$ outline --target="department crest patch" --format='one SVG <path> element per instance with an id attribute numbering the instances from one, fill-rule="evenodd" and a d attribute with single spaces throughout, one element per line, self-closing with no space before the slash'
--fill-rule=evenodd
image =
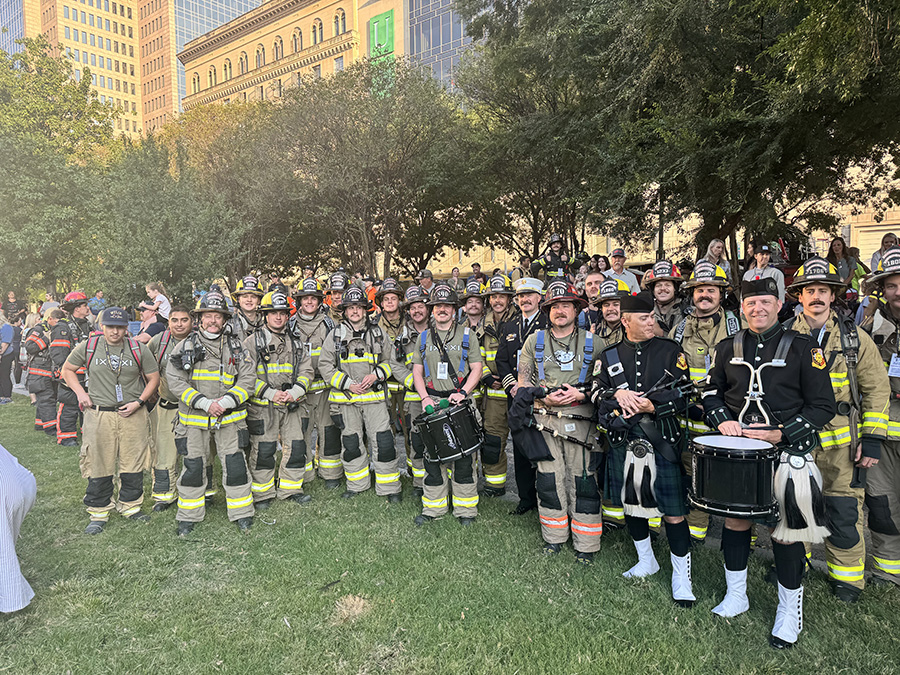
<path id="1" fill-rule="evenodd" d="M 679 353 L 676 365 L 679 369 L 684 370 L 688 370 L 688 365 L 684 353 Z"/>
<path id="2" fill-rule="evenodd" d="M 822 348 L 814 348 L 812 351 L 812 366 L 818 369 L 825 369 L 827 365 Z"/>

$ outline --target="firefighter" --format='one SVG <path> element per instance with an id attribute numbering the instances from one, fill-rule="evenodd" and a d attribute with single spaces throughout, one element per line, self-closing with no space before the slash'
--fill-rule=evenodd
<path id="1" fill-rule="evenodd" d="M 265 288 L 262 282 L 256 277 L 251 275 L 244 277 L 238 281 L 235 290 L 230 296 L 237 306 L 237 311 L 227 323 L 228 330 L 241 342 L 263 325 L 264 321 L 262 314 L 258 311 L 260 300 L 265 293 Z"/>
<path id="2" fill-rule="evenodd" d="M 256 359 L 256 382 L 251 398 L 247 424 L 251 446 L 249 465 L 252 479 L 251 488 L 256 510 L 266 510 L 275 499 L 288 499 L 298 504 L 304 504 L 311 500 L 311 496 L 302 491 L 307 464 L 307 446 L 303 429 L 309 425 L 309 412 L 305 398 L 313 377 L 312 358 L 301 339 L 288 330 L 291 308 L 286 294 L 278 290 L 264 295 L 259 309 L 264 315 L 264 325 L 245 339 L 242 347 Z M 275 480 L 276 456 L 280 439 L 283 457 L 279 468 L 277 490 Z"/>
<path id="3" fill-rule="evenodd" d="M 42 321 L 28 331 L 24 339 L 26 352 L 28 356 L 26 385 L 29 392 L 35 396 L 36 404 L 35 430 L 42 431 L 52 438 L 56 439 L 57 411 L 57 386 L 54 367 L 50 352 L 51 336 L 52 331 L 65 314 L 61 309 L 50 309 Z"/>
<path id="4" fill-rule="evenodd" d="M 87 297 L 82 291 L 73 291 L 66 295 L 60 308 L 68 314 L 52 329 L 51 336 L 50 355 L 54 365 L 54 371 L 60 372 L 68 356 L 77 344 L 87 339 L 91 329 L 90 323 L 87 318 L 91 314 Z M 77 446 L 77 431 L 80 414 L 76 394 L 61 381 L 57 391 L 57 401 L 59 405 L 57 416 L 57 443 L 64 446 Z M 79 372 L 80 380 L 84 387 L 84 374 Z"/>

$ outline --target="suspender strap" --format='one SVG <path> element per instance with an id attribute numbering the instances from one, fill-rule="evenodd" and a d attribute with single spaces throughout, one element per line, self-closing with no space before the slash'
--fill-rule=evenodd
<path id="1" fill-rule="evenodd" d="M 746 334 L 746 329 L 742 329 L 734 336 L 733 345 L 733 358 L 740 361 L 744 361 L 744 338 Z"/>
<path id="2" fill-rule="evenodd" d="M 171 333 L 168 329 L 163 332 L 160 342 L 160 346 L 159 353 L 157 357 L 158 364 L 161 368 L 165 354 L 166 350 L 171 339 Z"/>
<path id="3" fill-rule="evenodd" d="M 796 334 L 794 331 L 786 331 L 780 338 L 772 363 L 776 366 L 783 365 L 788 354 L 791 345 Z"/>
<path id="4" fill-rule="evenodd" d="M 425 379 L 427 382 L 430 378 L 430 370 L 427 362 L 426 355 L 427 339 L 430 329 L 426 329 L 420 334 L 419 347 L 420 355 L 423 363 Z"/>
<path id="5" fill-rule="evenodd" d="M 581 370 L 579 376 L 578 384 L 583 384 L 587 379 L 593 359 L 593 336 L 591 333 L 587 333 L 583 351 L 583 361 Z"/>
<path id="6" fill-rule="evenodd" d="M 740 329 L 740 322 L 737 316 L 731 311 L 725 311 L 726 327 L 727 336 L 734 336 Z"/>
<path id="7" fill-rule="evenodd" d="M 536 334 L 535 356 L 538 372 L 538 383 L 543 382 L 545 378 L 544 361 L 544 350 L 545 330 L 539 330 Z"/>
<path id="8" fill-rule="evenodd" d="M 680 344 L 682 342 L 686 328 L 687 317 L 685 317 L 678 325 L 675 331 L 674 336 L 674 340 Z"/>
<path id="9" fill-rule="evenodd" d="M 848 370 L 848 378 L 851 394 L 852 403 L 857 409 L 861 409 L 861 398 L 858 383 L 858 372 L 857 372 L 859 348 L 860 344 L 857 326 L 851 321 L 844 321 L 842 318 L 838 317 L 836 322 L 838 326 L 840 334 L 841 344 Z"/>
<path id="10" fill-rule="evenodd" d="M 87 341 L 86 350 L 85 371 L 86 375 L 88 371 L 94 356 L 100 335 L 92 335 Z"/>
<path id="11" fill-rule="evenodd" d="M 457 369 L 461 376 L 464 372 L 466 362 L 469 348 L 469 344 L 470 328 L 466 325 L 463 335 L 461 357 L 458 369 Z"/>

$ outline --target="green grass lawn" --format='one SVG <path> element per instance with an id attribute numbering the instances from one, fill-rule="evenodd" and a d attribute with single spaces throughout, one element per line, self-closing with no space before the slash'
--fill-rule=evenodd
<path id="1" fill-rule="evenodd" d="M 257 519 L 251 535 L 242 535 L 226 520 L 223 496 L 188 539 L 175 538 L 174 511 L 157 514 L 144 526 L 113 516 L 102 536 L 82 535 L 87 518 L 81 502 L 85 484 L 77 469 L 77 449 L 59 447 L 32 429 L 33 410 L 22 396 L 0 410 L 0 442 L 37 476 L 38 500 L 23 526 L 18 556 L 37 595 L 28 609 L 0 617 L 0 672 L 23 673 L 683 673 L 900 673 L 900 591 L 883 587 L 868 588 L 858 606 L 847 606 L 833 599 L 823 575 L 815 571 L 806 585 L 806 626 L 797 648 L 777 653 L 766 644 L 776 602 L 776 590 L 762 580 L 769 562 L 755 555 L 750 570 L 751 611 L 728 622 L 709 613 L 725 591 L 721 555 L 710 545 L 694 555 L 695 609 L 678 609 L 670 600 L 668 550 L 663 539 L 654 546 L 663 570 L 652 578 L 634 582 L 620 577 L 636 557 L 625 532 L 605 534 L 601 554 L 592 568 L 577 567 L 570 546 L 558 558 L 543 558 L 536 515 L 509 517 L 510 502 L 482 499 L 477 525 L 464 529 L 451 517 L 417 530 L 412 522 L 419 509 L 407 483 L 403 505 L 391 507 L 370 493 L 348 502 L 314 482 L 310 505 L 280 503 Z"/>

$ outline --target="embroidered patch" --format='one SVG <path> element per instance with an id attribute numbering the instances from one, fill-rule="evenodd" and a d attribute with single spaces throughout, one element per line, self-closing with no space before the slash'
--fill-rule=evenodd
<path id="1" fill-rule="evenodd" d="M 827 365 L 822 348 L 813 348 L 812 351 L 812 366 L 818 369 L 825 369 Z"/>
<path id="2" fill-rule="evenodd" d="M 698 347 L 697 349 L 697 353 L 700 354 L 704 354 L 706 350 L 706 348 L 704 347 Z"/>
<path id="3" fill-rule="evenodd" d="M 676 365 L 679 369 L 683 370 L 687 370 L 688 368 L 687 362 L 684 353 L 679 353 Z"/>

